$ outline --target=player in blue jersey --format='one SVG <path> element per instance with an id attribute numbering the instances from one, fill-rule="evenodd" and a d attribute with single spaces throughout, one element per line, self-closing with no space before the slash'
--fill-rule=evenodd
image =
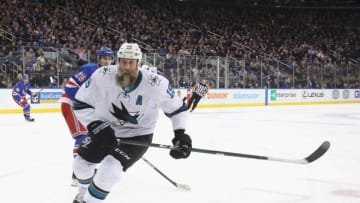
<path id="1" fill-rule="evenodd" d="M 21 77 L 23 78 L 19 80 L 14 87 L 12 92 L 12 96 L 14 100 L 23 110 L 25 120 L 30 121 L 34 121 L 35 119 L 30 116 L 30 111 L 31 107 L 26 98 L 26 94 L 30 95 L 31 97 L 32 93 L 30 89 L 29 77 L 28 74 L 25 74 Z"/>
<path id="2" fill-rule="evenodd" d="M 76 117 L 73 111 L 73 100 L 77 92 L 80 87 L 93 73 L 97 69 L 102 66 L 106 66 L 110 65 L 113 59 L 114 55 L 113 51 L 107 47 L 101 47 L 97 52 L 98 60 L 98 64 L 94 63 L 85 64 L 79 68 L 79 70 L 72 75 L 68 80 L 66 84 L 62 95 L 60 100 L 61 104 L 61 111 L 64 118 L 70 131 L 71 135 L 75 141 L 73 152 L 75 158 L 77 154 L 77 149 L 87 133 L 87 129 L 82 125 Z M 76 178 L 73 174 L 73 181 L 72 185 L 75 186 L 77 183 Z"/>

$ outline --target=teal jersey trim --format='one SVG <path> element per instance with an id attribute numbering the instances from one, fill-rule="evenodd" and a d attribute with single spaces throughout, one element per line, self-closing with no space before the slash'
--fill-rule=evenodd
<path id="1" fill-rule="evenodd" d="M 140 85 L 141 81 L 142 81 L 143 75 L 141 71 L 138 71 L 138 77 L 135 83 L 129 90 L 125 90 L 126 93 L 129 93 L 133 91 Z"/>

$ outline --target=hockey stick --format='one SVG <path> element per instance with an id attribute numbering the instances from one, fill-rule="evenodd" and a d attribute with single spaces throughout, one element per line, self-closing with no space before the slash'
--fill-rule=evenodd
<path id="1" fill-rule="evenodd" d="M 35 92 L 31 92 L 33 93 L 30 95 L 26 95 L 26 99 L 27 101 L 31 100 L 31 98 L 35 95 L 41 94 L 39 93 L 43 91 L 43 88 L 41 88 L 41 89 Z"/>
<path id="2" fill-rule="evenodd" d="M 232 152 L 220 151 L 204 149 L 196 148 L 192 148 L 191 151 L 194 152 L 204 153 L 218 155 L 231 156 L 236 157 L 247 158 L 265 160 L 275 161 L 282 162 L 300 164 L 307 164 L 312 162 L 316 160 L 321 157 L 321 156 L 327 152 L 330 146 L 330 142 L 326 141 L 324 141 L 315 151 L 308 156 L 304 158 L 300 159 L 289 159 L 273 157 L 248 154 L 236 153 Z M 120 143 L 134 145 L 142 146 L 159 148 L 168 149 L 175 149 L 173 146 L 153 143 L 148 144 L 146 143 L 139 142 L 127 140 L 123 140 L 119 138 L 116 139 L 119 139 Z"/>
<path id="3" fill-rule="evenodd" d="M 34 94 L 38 94 L 43 91 L 43 88 L 41 88 L 37 91 L 32 93 Z"/>
<path id="4" fill-rule="evenodd" d="M 142 160 L 143 160 L 151 167 L 156 171 L 162 176 L 166 179 L 173 185 L 178 188 L 183 189 L 189 191 L 191 190 L 190 186 L 183 184 L 176 183 L 176 182 L 172 180 L 168 177 L 156 167 L 153 164 L 143 157 L 142 156 Z"/>

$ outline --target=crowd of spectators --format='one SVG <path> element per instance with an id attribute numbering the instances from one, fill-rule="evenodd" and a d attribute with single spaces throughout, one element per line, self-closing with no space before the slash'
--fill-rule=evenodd
<path id="1" fill-rule="evenodd" d="M 54 77 L 61 84 L 78 66 L 78 61 L 96 61 L 96 50 L 101 46 L 107 46 L 115 50 L 125 41 L 134 41 L 140 43 L 145 53 L 157 53 L 162 60 L 157 65 L 170 80 L 175 87 L 188 87 L 194 80 L 207 79 L 215 87 L 218 80 L 219 87 L 242 88 L 258 88 L 262 87 L 281 88 L 360 88 L 360 39 L 359 8 L 333 8 L 325 9 L 264 7 L 254 6 L 247 7 L 165 0 L 144 1 L 138 0 L 107 1 L 93 0 L 76 1 L 66 0 L 41 0 L 37 1 L 19 0 L 6 0 L 0 4 L 0 42 L 3 46 L 0 50 L 0 59 L 9 59 L 13 56 L 19 56 L 12 67 L 13 71 L 6 70 L 6 77 L 3 66 L 0 72 L 0 86 L 12 87 L 16 74 L 23 71 L 30 72 L 33 85 L 43 87 L 48 85 L 50 76 Z M 72 58 L 65 54 L 58 57 L 44 54 L 45 47 L 51 47 L 56 50 L 73 52 L 78 58 Z M 1 65 L 10 60 L 0 60 Z M 219 64 L 216 57 L 222 57 Z"/>

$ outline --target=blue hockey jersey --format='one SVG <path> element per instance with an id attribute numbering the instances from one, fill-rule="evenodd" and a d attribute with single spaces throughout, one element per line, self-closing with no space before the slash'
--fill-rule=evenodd
<path id="1" fill-rule="evenodd" d="M 27 94 L 31 95 L 32 93 L 30 89 L 30 84 L 28 81 L 25 85 L 23 80 L 21 80 L 17 82 L 13 89 L 12 94 L 14 96 L 16 96 L 17 95 L 21 97 L 21 98 L 26 96 L 26 94 Z"/>
<path id="2" fill-rule="evenodd" d="M 77 92 L 81 85 L 88 80 L 95 71 L 99 67 L 98 64 L 94 63 L 89 63 L 80 67 L 80 69 L 71 76 L 67 82 L 65 86 L 63 95 L 61 96 L 68 98 L 72 100 L 74 99 Z"/>

